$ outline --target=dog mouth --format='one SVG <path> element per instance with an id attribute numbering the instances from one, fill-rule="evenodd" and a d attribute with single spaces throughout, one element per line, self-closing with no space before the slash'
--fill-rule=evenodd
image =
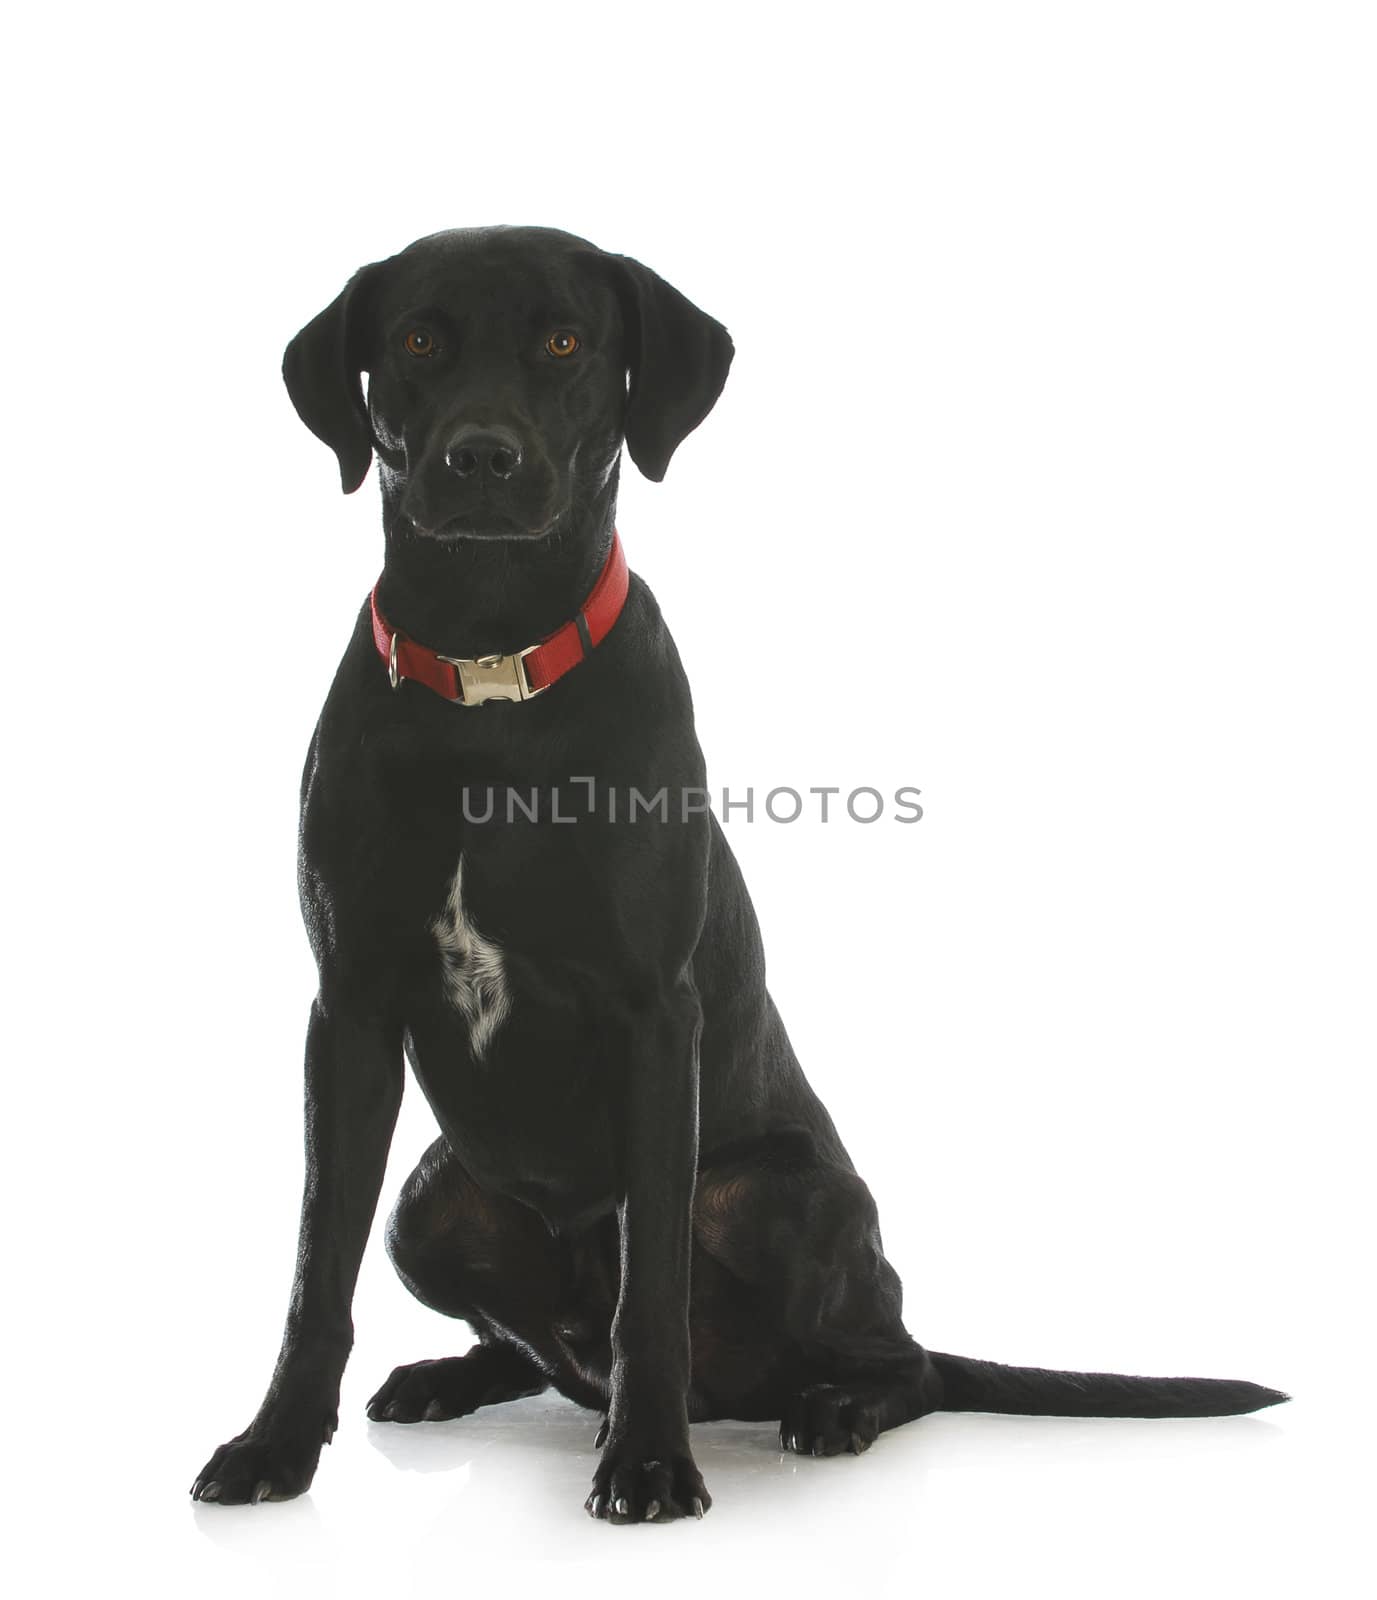
<path id="1" fill-rule="evenodd" d="M 527 525 L 508 518 L 489 515 L 476 516 L 470 513 L 455 515 L 433 527 L 424 526 L 413 518 L 412 525 L 419 537 L 441 544 L 454 544 L 468 541 L 509 542 L 528 542 L 546 537 L 556 529 L 567 508 L 562 508 L 549 519 L 535 526 Z"/>

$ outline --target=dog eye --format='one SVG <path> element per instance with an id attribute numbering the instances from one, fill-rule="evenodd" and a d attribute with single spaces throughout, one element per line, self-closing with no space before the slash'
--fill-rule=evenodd
<path id="1" fill-rule="evenodd" d="M 419 327 L 411 330 L 405 336 L 404 345 L 408 353 L 415 357 L 425 357 L 434 354 L 436 346 L 434 338 L 428 329 Z"/>
<path id="2" fill-rule="evenodd" d="M 575 335 L 566 331 L 561 331 L 553 334 L 546 340 L 546 349 L 552 356 L 564 358 L 572 355 L 579 348 L 579 341 Z"/>

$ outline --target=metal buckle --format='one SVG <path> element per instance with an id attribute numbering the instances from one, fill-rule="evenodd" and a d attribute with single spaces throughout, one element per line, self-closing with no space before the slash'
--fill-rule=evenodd
<path id="1" fill-rule="evenodd" d="M 538 688 L 530 685 L 523 659 L 538 647 L 533 645 L 517 653 L 508 655 L 496 654 L 473 659 L 438 656 L 443 660 L 454 666 L 459 676 L 462 705 L 473 706 L 492 700 L 525 701 L 541 693 L 547 685 Z"/>
<path id="2" fill-rule="evenodd" d="M 393 631 L 390 642 L 388 661 L 388 669 L 390 685 L 394 691 L 398 688 L 400 680 L 397 662 L 397 634 Z"/>

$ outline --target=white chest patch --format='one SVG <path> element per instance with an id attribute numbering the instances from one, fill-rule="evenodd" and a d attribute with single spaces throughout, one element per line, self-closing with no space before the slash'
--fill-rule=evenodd
<path id="1" fill-rule="evenodd" d="M 449 1002 L 465 1017 L 474 1058 L 481 1060 L 499 1026 L 510 1013 L 511 1003 L 502 951 L 498 945 L 482 936 L 466 912 L 462 898 L 463 857 L 461 853 L 444 909 L 430 924 L 440 952 L 444 984 Z"/>

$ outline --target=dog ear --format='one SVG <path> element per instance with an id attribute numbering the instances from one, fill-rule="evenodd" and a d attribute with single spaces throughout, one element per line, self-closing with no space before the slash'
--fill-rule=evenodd
<path id="1" fill-rule="evenodd" d="M 691 303 L 683 294 L 638 261 L 624 256 L 609 256 L 624 316 L 630 383 L 624 430 L 629 455 L 643 475 L 654 482 L 662 481 L 675 448 L 708 415 L 723 389 L 735 349 L 726 328 Z"/>
<path id="2" fill-rule="evenodd" d="M 373 437 L 360 379 L 363 368 L 359 332 L 364 301 L 378 263 L 358 270 L 338 297 L 303 328 L 287 345 L 283 362 L 283 378 L 296 411 L 311 432 L 334 450 L 338 458 L 343 492 L 352 494 L 365 479 L 372 459 Z"/>

